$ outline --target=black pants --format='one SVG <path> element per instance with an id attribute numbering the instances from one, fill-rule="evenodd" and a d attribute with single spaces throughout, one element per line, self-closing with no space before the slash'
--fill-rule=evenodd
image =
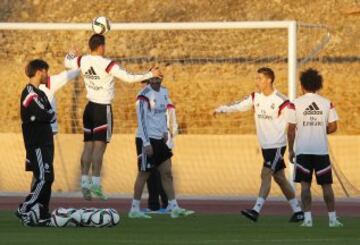
<path id="1" fill-rule="evenodd" d="M 162 206 L 162 208 L 166 208 L 168 204 L 168 199 L 166 194 L 162 186 L 161 177 L 160 172 L 155 168 L 153 168 L 149 177 L 147 181 L 147 186 L 149 195 L 148 202 L 148 207 L 149 209 L 154 211 L 159 210 Z M 159 195 L 161 200 L 161 206 L 160 204 Z"/>
<path id="2" fill-rule="evenodd" d="M 21 212 L 28 212 L 36 203 L 40 204 L 40 218 L 49 218 L 49 204 L 51 196 L 51 189 L 54 178 L 53 160 L 54 156 L 54 145 L 49 145 L 47 146 L 35 147 L 31 147 L 27 149 L 27 155 L 29 162 L 30 160 L 31 168 L 35 181 L 31 188 L 31 193 L 27 196 L 22 204 L 20 204 L 19 208 Z"/>

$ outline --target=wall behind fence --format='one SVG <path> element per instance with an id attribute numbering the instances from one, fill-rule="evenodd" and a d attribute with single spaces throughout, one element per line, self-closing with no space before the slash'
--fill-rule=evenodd
<path id="1" fill-rule="evenodd" d="M 176 140 L 173 162 L 173 170 L 176 187 L 178 194 L 189 196 L 256 196 L 260 183 L 260 172 L 262 165 L 261 151 L 259 149 L 256 136 L 252 135 L 179 135 Z M 131 195 L 135 178 L 137 171 L 134 135 L 114 135 L 105 155 L 103 167 L 103 187 L 107 193 Z M 26 192 L 30 189 L 31 174 L 24 171 L 25 153 L 21 134 L 0 134 L 1 145 L 0 150 L 0 192 Z M 79 191 L 80 157 L 83 144 L 82 135 L 66 134 L 56 135 L 55 160 L 55 170 L 56 178 L 52 189 L 57 192 L 70 192 Z M 359 169 L 360 159 L 360 136 L 331 136 L 330 143 L 336 165 L 336 169 L 346 189 L 352 196 L 359 195 L 360 183 Z M 345 196 L 339 182 L 335 177 L 335 191 L 338 196 Z M 279 189 L 273 182 L 271 194 L 277 196 L 282 195 Z M 314 183 L 314 192 L 318 197 L 321 193 Z"/>

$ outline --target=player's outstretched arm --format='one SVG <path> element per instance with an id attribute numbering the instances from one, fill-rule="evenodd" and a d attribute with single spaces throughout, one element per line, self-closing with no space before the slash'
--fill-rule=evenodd
<path id="1" fill-rule="evenodd" d="M 239 101 L 226 105 L 219 106 L 219 107 L 215 109 L 213 114 L 215 115 L 219 114 L 237 112 L 242 112 L 247 111 L 251 109 L 253 105 L 253 96 L 248 96 L 243 99 L 244 100 Z"/>
<path id="2" fill-rule="evenodd" d="M 65 68 L 70 69 L 77 69 L 81 66 L 79 65 L 81 57 L 77 48 L 71 48 L 66 55 L 64 59 L 64 62 Z"/>
<path id="3" fill-rule="evenodd" d="M 73 80 L 79 76 L 81 71 L 79 70 L 81 69 L 73 69 L 75 70 L 64 71 L 58 74 L 50 76 L 48 79 L 48 86 L 47 84 L 48 89 L 54 93 L 60 89 L 62 87 L 69 81 Z"/>
<path id="4" fill-rule="evenodd" d="M 107 70 L 110 74 L 119 79 L 125 82 L 130 83 L 140 82 L 149 79 L 153 77 L 158 77 L 162 76 L 160 71 L 158 67 L 155 67 L 151 68 L 149 72 L 142 74 L 138 74 L 129 72 L 124 69 L 114 62 L 112 66 L 111 62 Z"/>

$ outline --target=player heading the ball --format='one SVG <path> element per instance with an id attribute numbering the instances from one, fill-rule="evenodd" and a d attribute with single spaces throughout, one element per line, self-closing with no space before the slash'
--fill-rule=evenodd
<path id="1" fill-rule="evenodd" d="M 90 54 L 82 56 L 75 53 L 70 53 L 65 56 L 65 66 L 72 69 L 76 68 L 80 68 L 84 79 L 87 95 L 88 103 L 85 108 L 83 118 L 84 142 L 85 142 L 81 158 L 81 186 L 83 195 L 86 200 L 91 200 L 92 194 L 106 201 L 107 197 L 102 190 L 100 177 L 103 155 L 106 149 L 106 144 L 110 142 L 113 126 L 113 120 L 111 103 L 114 97 L 115 90 L 114 85 L 114 79 L 117 78 L 125 82 L 130 83 L 139 82 L 154 77 L 161 77 L 161 73 L 158 67 L 153 67 L 148 72 L 136 74 L 127 71 L 114 61 L 104 57 L 105 53 L 105 36 L 98 34 L 93 34 L 89 40 L 89 44 Z M 89 171 L 92 165 L 92 177 L 90 182 Z"/>

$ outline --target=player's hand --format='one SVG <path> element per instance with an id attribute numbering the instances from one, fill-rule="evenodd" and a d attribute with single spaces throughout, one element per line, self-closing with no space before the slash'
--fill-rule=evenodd
<path id="1" fill-rule="evenodd" d="M 155 66 L 151 68 L 150 71 L 152 73 L 153 77 L 157 77 L 161 78 L 163 76 L 159 68 L 160 67 Z"/>
<path id="2" fill-rule="evenodd" d="M 74 46 L 75 47 L 71 47 L 68 51 L 68 55 L 72 57 L 75 57 L 79 56 L 80 52 L 79 53 L 79 48 Z"/>
<path id="3" fill-rule="evenodd" d="M 289 153 L 289 162 L 293 164 L 295 161 L 295 154 L 293 150 L 290 150 Z"/>
<path id="4" fill-rule="evenodd" d="M 216 108 L 213 113 L 213 117 L 214 115 L 215 117 L 219 114 L 221 114 L 225 112 L 224 108 L 225 110 L 225 107 L 223 106 L 219 106 L 221 107 Z"/>
<path id="5" fill-rule="evenodd" d="M 143 147 L 145 148 L 143 149 L 145 154 L 150 157 L 153 155 L 153 149 L 151 144 Z"/>

